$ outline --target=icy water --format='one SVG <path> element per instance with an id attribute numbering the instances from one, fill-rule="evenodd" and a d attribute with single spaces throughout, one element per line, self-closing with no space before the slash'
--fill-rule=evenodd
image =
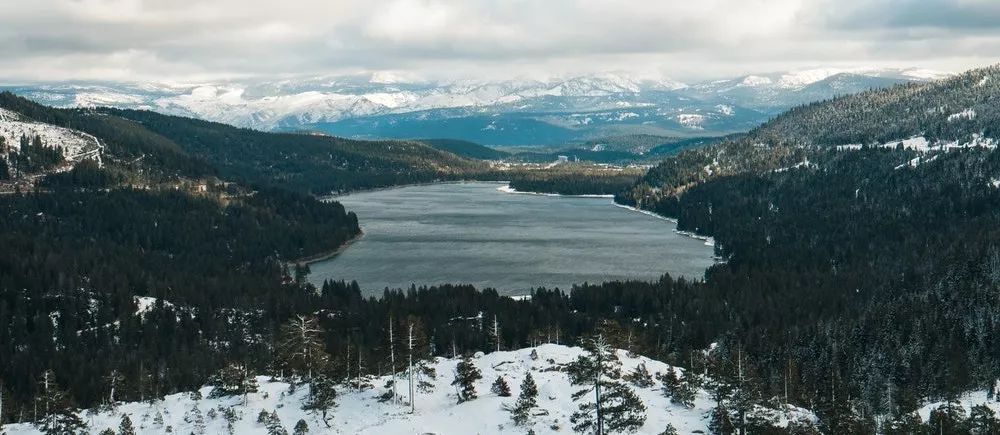
<path id="1" fill-rule="evenodd" d="M 581 198 L 504 193 L 497 189 L 506 184 L 488 183 L 462 183 L 405 187 L 347 195 L 336 199 L 358 215 L 365 236 L 337 257 L 312 264 L 310 280 L 318 285 L 327 279 L 357 281 L 367 294 L 381 294 L 383 289 L 446 283 L 472 284 L 480 288 L 493 287 L 503 294 L 519 295 L 541 286 L 567 290 L 576 283 L 631 279 L 656 280 L 664 273 L 700 279 L 712 262 L 713 249 L 703 241 L 677 234 L 673 222 L 614 205 L 611 198 Z"/>

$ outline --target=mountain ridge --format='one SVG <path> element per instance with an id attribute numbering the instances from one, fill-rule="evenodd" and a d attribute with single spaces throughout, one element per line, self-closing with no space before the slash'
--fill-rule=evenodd
<path id="1" fill-rule="evenodd" d="M 420 115 L 431 129 L 444 120 L 470 123 L 480 129 L 490 128 L 488 117 L 517 115 L 524 119 L 566 129 L 565 134 L 540 138 L 508 132 L 511 144 L 528 145 L 576 141 L 607 134 L 609 128 L 624 129 L 626 133 L 725 134 L 749 129 L 777 113 L 798 104 L 902 82 L 931 80 L 942 75 L 928 73 L 916 74 L 904 69 L 818 69 L 748 76 L 735 79 L 691 84 L 624 73 L 601 73 L 560 78 L 534 79 L 429 81 L 403 77 L 356 76 L 314 77 L 299 81 L 225 82 L 193 84 L 136 83 L 132 84 L 45 84 L 2 87 L 37 101 L 59 107 L 111 107 L 157 111 L 263 130 L 316 128 L 350 138 L 414 138 L 413 131 L 394 129 L 395 124 Z M 609 113 L 607 122 L 594 124 L 573 124 L 572 119 L 603 111 Z M 470 134 L 454 138 L 496 145 L 489 137 Z M 812 86 L 840 75 L 839 86 Z M 698 117 L 713 116 L 716 123 L 701 123 Z M 380 128 L 365 127 L 378 121 Z M 549 114 L 554 121 L 538 115 Z"/>

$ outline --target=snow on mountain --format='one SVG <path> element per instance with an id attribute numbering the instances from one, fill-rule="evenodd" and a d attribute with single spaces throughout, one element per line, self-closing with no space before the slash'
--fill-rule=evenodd
<path id="1" fill-rule="evenodd" d="M 40 138 L 45 146 L 61 148 L 66 159 L 71 164 L 86 158 L 99 158 L 100 150 L 104 148 L 95 137 L 83 132 L 49 124 L 31 121 L 12 111 L 0 109 L 0 137 L 7 147 L 12 150 L 19 150 L 21 138 L 26 137 L 30 140 L 36 137 Z"/>
<path id="2" fill-rule="evenodd" d="M 769 85 L 773 84 L 773 80 L 771 78 L 767 77 L 750 75 L 743 78 L 736 86 L 745 87 L 753 87 Z"/>
<path id="3" fill-rule="evenodd" d="M 700 129 L 704 128 L 700 125 L 705 121 L 705 116 L 700 114 L 681 114 L 677 116 L 677 120 L 680 124 L 693 129 Z"/>
<path id="4" fill-rule="evenodd" d="M 337 407 L 332 411 L 331 428 L 327 428 L 318 415 L 301 410 L 308 393 L 307 385 L 290 389 L 289 384 L 266 377 L 258 377 L 259 392 L 249 394 L 244 407 L 242 397 L 209 398 L 212 387 L 204 387 L 196 394 L 186 393 L 174 394 L 153 402 L 119 404 L 113 409 L 104 408 L 79 412 L 91 433 L 97 433 L 107 428 L 117 429 L 122 415 L 128 415 L 139 434 L 204 433 L 267 434 L 267 429 L 256 420 L 260 411 L 275 412 L 289 434 L 300 418 L 308 424 L 309 433 L 371 434 L 375 435 L 416 434 L 458 435 L 512 433 L 562 434 L 573 432 L 569 417 L 579 407 L 570 395 L 580 388 L 571 385 L 566 374 L 558 369 L 584 352 L 580 348 L 547 344 L 532 348 L 478 355 L 472 361 L 482 373 L 482 379 L 476 382 L 477 399 L 458 404 L 455 387 L 451 385 L 459 360 L 438 358 L 432 364 L 437 374 L 436 379 L 424 378 L 433 385 L 430 392 L 417 390 L 414 413 L 410 413 L 408 389 L 404 376 L 399 375 L 397 393 L 402 396 L 402 404 L 379 401 L 378 397 L 387 391 L 388 375 L 366 379 L 363 391 L 342 386 L 338 388 Z M 635 389 L 646 407 L 646 421 L 638 434 L 659 434 L 670 423 L 679 433 L 708 432 L 706 416 L 715 404 L 707 391 L 698 391 L 692 408 L 675 405 L 661 393 L 659 380 L 652 387 Z M 538 405 L 528 426 L 515 426 L 505 406 L 514 403 L 525 375 L 530 372 L 538 387 Z M 629 356 L 625 351 L 618 351 L 624 373 L 632 372 L 641 362 L 651 374 L 666 373 L 669 365 L 646 358 Z M 795 407 L 771 412 L 776 419 L 786 425 L 790 419 L 814 419 L 811 414 Z M 31 424 L 9 424 L 2 429 L 9 435 L 35 435 L 41 433 Z M 511 389 L 513 397 L 500 397 L 490 392 L 490 386 L 498 376 L 503 376 Z M 231 431 L 223 415 L 230 409 L 236 411 Z"/>
<path id="5" fill-rule="evenodd" d="M 433 82 L 404 73 L 381 71 L 365 75 L 321 76 L 269 81 L 241 81 L 191 84 L 171 83 L 121 84 L 48 84 L 5 88 L 45 104 L 61 107 L 89 107 L 106 105 L 123 108 L 147 109 L 264 130 L 318 129 L 327 133 L 359 138 L 411 138 L 428 129 L 435 132 L 457 124 L 470 124 L 470 131 L 479 131 L 492 124 L 475 118 L 511 114 L 527 117 L 504 131 L 524 135 L 506 140 L 487 138 L 488 143 L 541 144 L 627 133 L 675 135 L 701 126 L 700 134 L 723 134 L 752 128 L 775 114 L 799 104 L 902 82 L 938 78 L 942 74 L 920 69 L 818 68 L 770 74 L 761 74 L 689 85 L 655 74 L 611 72 L 575 76 L 500 80 L 469 79 Z M 677 115 L 694 113 L 711 118 L 711 122 L 694 122 L 696 118 L 684 117 L 681 123 Z M 574 120 L 590 116 L 607 118 L 601 123 L 580 124 Z M 657 118 L 645 119 L 633 108 L 649 108 Z M 529 134 L 541 128 L 553 133 Z M 459 139 L 474 140 L 484 139 L 474 135 Z M 625 115 L 623 111 L 636 112 L 640 117 Z M 602 116 L 596 112 L 619 111 Z"/>

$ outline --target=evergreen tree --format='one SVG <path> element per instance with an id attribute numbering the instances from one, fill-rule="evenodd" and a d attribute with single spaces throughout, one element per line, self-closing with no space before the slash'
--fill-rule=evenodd
<path id="1" fill-rule="evenodd" d="M 513 422 L 518 425 L 525 425 L 529 420 L 531 416 L 531 412 L 537 405 L 537 397 L 538 393 L 537 386 L 530 372 L 528 372 L 523 380 L 520 388 L 521 390 L 518 398 L 511 410 Z"/>
<path id="2" fill-rule="evenodd" d="M 72 406 L 68 395 L 58 384 L 55 378 L 55 373 L 51 370 L 46 370 L 42 375 L 38 383 L 39 395 L 36 400 L 36 405 L 41 413 L 41 419 L 37 423 L 41 431 L 49 435 L 75 433 L 85 426 L 76 413 Z"/>
<path id="3" fill-rule="evenodd" d="M 683 380 L 679 377 L 674 367 L 670 367 L 665 374 L 658 376 L 662 384 L 661 389 L 665 397 L 670 398 L 672 403 L 689 408 L 693 407 L 696 394 L 696 388 L 695 384 L 700 383 L 697 375 L 693 375 L 690 369 L 684 373 Z M 696 382 L 689 382 L 693 380 Z"/>
<path id="4" fill-rule="evenodd" d="M 276 411 L 272 411 L 268 416 L 265 422 L 265 427 L 268 431 L 268 435 L 288 435 L 287 430 L 283 426 L 278 415 L 277 415 Z"/>
<path id="5" fill-rule="evenodd" d="M 992 409 L 984 404 L 980 404 L 972 407 L 972 411 L 969 414 L 969 418 L 966 424 L 973 435 L 993 434 L 1000 433 L 1000 420 Z"/>
<path id="6" fill-rule="evenodd" d="M 309 385 L 310 385 L 309 395 L 303 409 L 319 413 L 324 424 L 329 428 L 330 426 L 330 417 L 329 413 L 336 405 L 336 399 L 337 395 L 333 378 L 325 374 L 319 374 L 313 378 Z"/>
<path id="7" fill-rule="evenodd" d="M 920 417 L 916 412 L 912 412 L 899 415 L 885 424 L 884 433 L 886 435 L 915 435 L 923 433 L 924 425 Z"/>
<path id="8" fill-rule="evenodd" d="M 238 364 L 228 364 L 213 375 L 209 381 L 209 385 L 214 387 L 208 397 L 213 398 L 241 395 L 244 395 L 244 406 L 246 403 L 246 394 L 257 392 L 258 388 L 256 378 L 249 373 L 249 369 L 244 365 Z"/>
<path id="9" fill-rule="evenodd" d="M 967 423 L 969 432 L 975 435 L 996 434 L 1000 433 L 1000 419 L 998 419 L 996 413 L 990 408 L 984 404 L 980 404 L 972 407 Z"/>
<path id="10" fill-rule="evenodd" d="M 568 365 L 567 370 L 572 384 L 585 386 L 573 394 L 573 400 L 578 401 L 593 392 L 593 402 L 585 402 L 579 405 L 579 410 L 570 417 L 577 432 L 592 432 L 600 435 L 612 432 L 633 432 L 644 424 L 646 407 L 641 400 L 621 379 L 621 364 L 615 352 L 600 333 L 584 342 L 587 353 Z"/>
<path id="11" fill-rule="evenodd" d="M 100 432 L 99 431 L 99 435 L 116 435 L 116 433 L 113 429 L 109 428 L 106 428 Z"/>
<path id="12" fill-rule="evenodd" d="M 192 414 L 191 421 L 193 426 L 193 430 L 192 432 L 196 435 L 201 435 L 205 434 L 206 425 L 203 414 L 197 404 L 192 408 L 191 413 Z"/>
<path id="13" fill-rule="evenodd" d="M 466 354 L 463 358 L 457 365 L 455 374 L 455 378 L 451 385 L 457 386 L 458 403 L 475 399 L 477 395 L 475 387 L 475 382 L 482 378 L 482 374 L 473 362 L 470 355 Z"/>
<path id="14" fill-rule="evenodd" d="M 822 435 L 819 430 L 811 420 L 804 418 L 801 418 L 789 421 L 787 428 L 788 435 Z M 909 435 L 915 435 L 919 432 L 908 432 Z"/>
<path id="15" fill-rule="evenodd" d="M 498 376 L 494 382 L 491 387 L 491 391 L 498 396 L 503 397 L 509 397 L 511 394 L 510 387 L 502 376 Z"/>
<path id="16" fill-rule="evenodd" d="M 309 428 L 307 423 L 304 419 L 300 419 L 294 427 L 293 431 L 293 435 L 307 435 L 309 432 Z"/>
<path id="17" fill-rule="evenodd" d="M 727 408 L 720 402 L 713 409 L 709 417 L 709 429 L 711 434 L 718 435 L 730 435 L 736 433 L 736 427 L 733 422 L 730 414 Z"/>
<path id="18" fill-rule="evenodd" d="M 637 388 L 647 388 L 653 385 L 653 378 L 646 367 L 645 363 L 640 363 L 633 371 L 625 375 L 624 379 L 628 381 Z"/>
<path id="19" fill-rule="evenodd" d="M 673 425 L 669 424 L 665 427 L 665 429 L 658 435 L 679 435 L 678 431 L 676 429 Z"/>
<path id="20" fill-rule="evenodd" d="M 281 328 L 277 349 L 278 363 L 291 374 L 300 376 L 307 380 L 311 379 L 314 373 L 324 367 L 328 360 L 328 355 L 325 350 L 322 340 L 325 333 L 315 317 L 296 315 L 287 321 Z"/>
<path id="21" fill-rule="evenodd" d="M 964 427 L 966 419 L 966 413 L 961 403 L 956 400 L 950 400 L 931 411 L 929 420 L 927 425 L 932 432 L 949 434 L 956 433 L 960 433 Z"/>
<path id="22" fill-rule="evenodd" d="M 135 429 L 131 420 L 128 415 L 123 413 L 120 422 L 118 431 L 119 435 L 135 435 Z"/>

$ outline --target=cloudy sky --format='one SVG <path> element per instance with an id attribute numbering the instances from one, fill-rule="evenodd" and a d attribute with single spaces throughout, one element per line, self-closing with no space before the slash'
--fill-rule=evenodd
<path id="1" fill-rule="evenodd" d="M 819 66 L 913 66 L 949 71 L 1000 62 L 1000 0 L 358 0 L 3 0 L 0 4 L 0 82 L 78 80 L 180 81 L 390 71 L 432 78 L 501 77 L 578 74 L 597 71 L 622 70 L 692 80 Z"/>

